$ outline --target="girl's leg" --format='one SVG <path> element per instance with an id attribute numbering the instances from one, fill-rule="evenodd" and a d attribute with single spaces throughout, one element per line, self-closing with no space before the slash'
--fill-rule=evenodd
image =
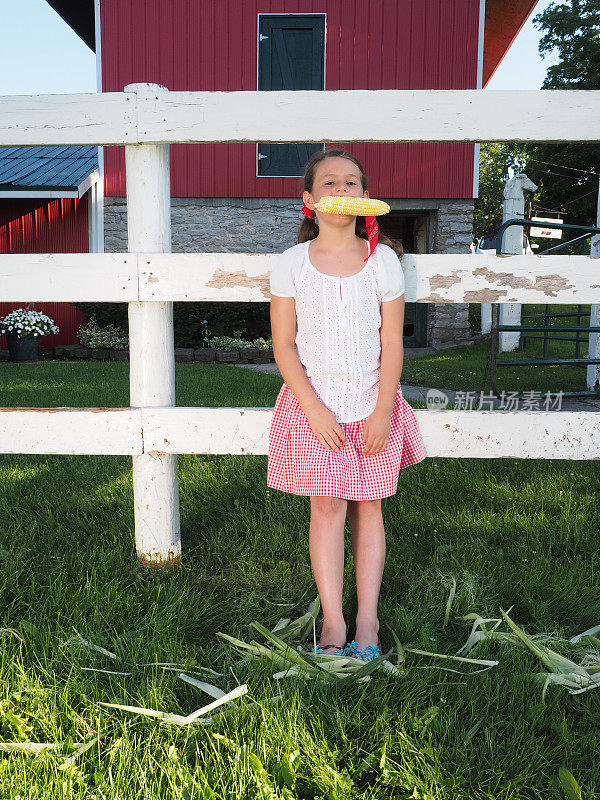
<path id="1" fill-rule="evenodd" d="M 324 619 L 319 645 L 330 644 L 344 646 L 346 639 L 346 626 L 342 609 L 342 599 L 344 560 L 344 527 L 348 500 L 325 496 L 311 497 L 311 514 L 309 536 L 309 546 L 311 565 L 318 591 Z"/>
<path id="2" fill-rule="evenodd" d="M 386 552 L 385 533 L 381 509 L 381 499 L 367 501 L 348 501 L 348 516 L 350 524 L 355 567 L 358 605 L 355 638 L 361 648 L 377 644 L 379 625 L 377 610 Z"/>

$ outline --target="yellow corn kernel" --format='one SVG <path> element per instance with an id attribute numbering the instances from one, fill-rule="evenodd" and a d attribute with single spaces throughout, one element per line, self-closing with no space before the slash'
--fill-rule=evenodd
<path id="1" fill-rule="evenodd" d="M 315 208 L 319 211 L 327 213 L 342 214 L 356 216 L 374 216 L 386 214 L 390 211 L 390 206 L 383 201 L 364 197 L 342 196 L 325 196 L 315 203 Z"/>

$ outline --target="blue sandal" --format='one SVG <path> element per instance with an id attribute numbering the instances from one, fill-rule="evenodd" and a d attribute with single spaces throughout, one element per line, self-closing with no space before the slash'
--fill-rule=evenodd
<path id="1" fill-rule="evenodd" d="M 379 646 L 370 645 L 365 648 L 360 648 L 356 640 L 352 640 L 346 647 L 343 652 L 344 655 L 355 658 L 362 661 L 369 662 L 382 655 L 381 647 Z"/>
<path id="2" fill-rule="evenodd" d="M 322 654 L 329 655 L 340 655 L 340 656 L 345 654 L 345 646 L 330 645 L 326 645 L 322 646 L 317 645 L 315 650 L 315 646 L 311 649 L 310 654 L 313 655 L 317 654 L 318 655 Z M 339 652 L 333 653 L 323 653 L 323 649 L 333 648 Z"/>

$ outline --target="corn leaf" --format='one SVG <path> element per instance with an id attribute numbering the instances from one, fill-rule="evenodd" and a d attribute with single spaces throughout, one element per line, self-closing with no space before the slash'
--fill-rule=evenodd
<path id="1" fill-rule="evenodd" d="M 46 749 L 54 750 L 58 749 L 62 749 L 63 745 L 59 743 L 53 743 L 15 742 L 2 742 L 0 745 L 0 752 L 6 752 L 11 753 L 18 752 L 31 755 L 35 755 Z"/>
<path id="2" fill-rule="evenodd" d="M 254 622 L 250 624 L 265 636 L 265 638 L 276 646 L 281 654 L 288 660 L 299 665 L 304 664 L 311 668 L 321 671 L 329 677 L 329 673 L 325 671 L 315 657 L 303 655 L 301 651 L 293 649 L 290 644 L 281 639 L 259 623 Z"/>
<path id="3" fill-rule="evenodd" d="M 143 707 L 139 707 L 119 704 L 100 702 L 99 704 L 109 708 L 113 708 L 151 717 L 156 718 L 162 721 L 177 725 L 182 725 L 189 724 L 187 717 L 181 715 L 173 714 Z"/>
<path id="4" fill-rule="evenodd" d="M 309 671 L 301 669 L 297 666 L 291 666 L 290 668 L 280 671 L 272 675 L 273 679 L 277 680 L 288 677 L 301 677 L 306 679 L 310 679 L 311 675 Z"/>
<path id="5" fill-rule="evenodd" d="M 75 752 L 66 758 L 63 763 L 59 767 L 59 769 L 65 769 L 72 765 L 78 757 L 93 747 L 99 740 L 99 734 L 90 739 L 88 742 L 75 745 Z"/>
<path id="6" fill-rule="evenodd" d="M 73 627 L 73 629 L 79 641 L 90 649 L 92 649 L 114 660 L 117 659 L 117 655 L 110 651 L 100 646 L 94 644 L 90 642 L 86 639 Z"/>
<path id="7" fill-rule="evenodd" d="M 501 612 L 508 625 L 520 641 L 540 659 L 551 672 L 559 674 L 568 674 L 577 673 L 585 677 L 587 674 L 584 669 L 572 661 L 542 645 L 535 642 L 520 629 L 501 608 Z"/>
<path id="8" fill-rule="evenodd" d="M 466 642 L 456 653 L 457 656 L 464 656 L 473 649 L 476 644 L 484 639 L 491 638 L 492 633 L 502 621 L 502 618 L 498 619 L 494 618 L 484 618 L 477 614 L 468 614 L 458 619 L 473 620 L 473 623 L 470 634 Z M 491 631 L 486 630 L 485 625 L 491 622 L 497 623 Z M 482 631 L 477 629 L 481 627 Z"/>
<path id="9" fill-rule="evenodd" d="M 392 628 L 388 628 L 393 636 L 396 647 L 396 663 L 398 666 L 405 661 L 405 655 L 403 647 L 396 633 Z"/>
<path id="10" fill-rule="evenodd" d="M 310 604 L 306 613 L 300 617 L 294 620 L 282 628 L 277 628 L 276 632 L 280 638 L 287 638 L 293 635 L 294 636 L 301 639 L 308 636 L 319 613 L 320 609 L 320 600 L 318 596 Z"/>
<path id="11" fill-rule="evenodd" d="M 221 689 L 213 685 L 194 678 L 182 672 L 177 676 L 181 679 L 191 685 L 195 686 L 216 699 L 223 697 L 226 693 Z"/>
<path id="12" fill-rule="evenodd" d="M 116 671 L 101 669 L 85 667 L 81 667 L 82 671 L 87 671 L 119 676 L 130 676 L 133 674 L 130 672 L 124 672 Z"/>
<path id="13" fill-rule="evenodd" d="M 339 687 L 346 687 L 351 685 L 360 679 L 368 676 L 382 665 L 382 662 L 386 660 L 394 650 L 391 650 L 386 653 L 368 662 L 364 662 L 359 668 L 354 670 L 352 674 L 339 680 Z"/>
<path id="14" fill-rule="evenodd" d="M 585 636 L 593 636 L 600 631 L 600 625 L 597 625 L 581 633 L 574 637 L 569 641 L 572 643 L 577 643 Z"/>
<path id="15" fill-rule="evenodd" d="M 451 609 L 456 590 L 456 579 L 453 575 L 452 581 L 452 585 L 450 589 L 449 595 L 446 606 L 444 621 L 444 627 L 447 627 L 449 619 Z"/>
<path id="16" fill-rule="evenodd" d="M 217 699 L 205 706 L 201 708 L 184 718 L 188 724 L 193 722 L 210 711 L 230 701 L 247 693 L 248 692 L 248 688 L 246 684 L 242 684 L 230 692 Z"/>
<path id="17" fill-rule="evenodd" d="M 421 655 L 433 657 L 441 659 L 459 661 L 459 662 L 475 664 L 485 666 L 496 666 L 499 662 L 496 660 L 489 660 L 475 659 L 431 652 L 419 650 L 420 649 L 405 648 L 406 651 Z"/>

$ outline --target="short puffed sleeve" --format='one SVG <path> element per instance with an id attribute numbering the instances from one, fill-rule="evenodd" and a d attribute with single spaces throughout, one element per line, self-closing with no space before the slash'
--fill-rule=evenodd
<path id="1" fill-rule="evenodd" d="M 270 291 L 271 295 L 287 297 L 296 297 L 294 278 L 294 274 L 293 267 L 294 261 L 288 249 L 277 256 L 272 270 L 270 274 Z"/>
<path id="2" fill-rule="evenodd" d="M 386 245 L 381 247 L 381 256 L 380 261 L 381 267 L 379 273 L 379 298 L 381 302 L 392 300 L 397 298 L 405 293 L 405 282 L 403 270 L 398 256 L 394 250 Z"/>

